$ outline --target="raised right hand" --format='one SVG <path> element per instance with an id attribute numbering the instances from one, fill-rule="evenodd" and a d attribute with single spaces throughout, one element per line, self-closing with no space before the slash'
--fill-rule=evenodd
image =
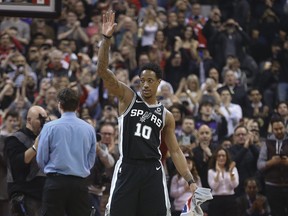
<path id="1" fill-rule="evenodd" d="M 111 37 L 113 35 L 115 28 L 117 24 L 116 22 L 115 24 L 115 12 L 114 12 L 111 10 L 103 14 L 102 32 L 102 34 L 108 37 Z"/>

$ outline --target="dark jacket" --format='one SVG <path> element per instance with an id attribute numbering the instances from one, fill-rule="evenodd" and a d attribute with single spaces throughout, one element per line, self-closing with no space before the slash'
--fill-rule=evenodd
<path id="1" fill-rule="evenodd" d="M 8 160 L 8 192 L 10 197 L 16 193 L 21 193 L 28 196 L 41 200 L 44 183 L 45 179 L 44 174 L 39 174 L 38 169 L 35 157 L 29 164 L 24 163 L 24 158 L 25 152 L 28 148 L 32 146 L 36 137 L 30 129 L 24 127 L 15 133 L 19 132 L 23 133 L 26 138 L 22 138 L 19 140 L 19 136 L 13 135 L 6 138 L 5 143 L 5 152 L 7 156 Z M 25 140 L 29 140 L 26 142 Z"/>
<path id="2" fill-rule="evenodd" d="M 279 166 L 269 169 L 265 170 L 265 180 L 266 182 L 270 182 L 281 185 L 288 185 L 288 167 L 284 165 L 277 165 Z M 281 157 L 283 155 L 288 156 L 288 140 L 287 136 L 282 142 L 282 145 L 280 153 L 277 153 L 276 150 L 276 146 L 278 141 L 274 139 L 271 137 L 266 140 L 267 152 L 267 160 L 269 160 L 275 155 L 280 154 Z"/>

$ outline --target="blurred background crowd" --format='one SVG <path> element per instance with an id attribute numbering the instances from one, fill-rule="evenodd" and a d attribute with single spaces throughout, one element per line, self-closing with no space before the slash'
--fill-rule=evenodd
<path id="1" fill-rule="evenodd" d="M 263 175 L 257 165 L 261 146 L 265 145 L 267 137 L 274 133 L 270 123 L 271 117 L 277 115 L 283 118 L 286 134 L 288 126 L 288 4 L 286 0 L 158 0 L 63 0 L 61 15 L 58 19 L 6 17 L 0 17 L 0 110 L 1 140 L 25 125 L 27 110 L 33 105 L 39 105 L 45 108 L 52 120 L 60 117 L 57 107 L 56 92 L 63 87 L 71 87 L 81 94 L 81 102 L 78 112 L 79 117 L 92 124 L 102 136 L 102 142 L 112 157 L 106 167 L 104 162 L 98 166 L 96 171 L 97 181 L 92 180 L 91 192 L 102 198 L 102 209 L 108 194 L 114 162 L 119 157 L 117 127 L 117 100 L 108 92 L 96 73 L 99 46 L 102 40 L 101 27 L 102 14 L 109 10 L 116 11 L 117 33 L 113 36 L 109 67 L 119 79 L 135 90 L 139 90 L 140 79 L 137 75 L 141 66 L 148 62 L 158 63 L 162 69 L 164 78 L 158 89 L 158 99 L 175 117 L 177 139 L 191 166 L 200 186 L 214 188 L 217 177 L 217 170 L 221 170 L 217 161 L 220 153 L 227 158 L 230 175 L 239 180 L 238 184 L 232 184 L 232 191 L 228 192 L 224 189 L 214 195 L 218 196 L 235 195 L 235 200 L 245 193 L 247 185 L 257 182 L 257 192 L 266 193 Z M 187 189 L 176 172 L 163 143 L 162 150 L 167 173 L 173 212 L 178 215 Z M 250 213 L 245 210 L 241 215 L 254 215 L 253 211 L 266 215 L 270 215 L 269 204 L 260 199 Z M 203 208 L 206 214 L 217 206 L 227 205 L 227 196 Z M 4 201 L 8 199 L 4 189 L 5 179 L 1 179 L 0 199 Z M 288 184 L 286 180 L 286 193 Z"/>

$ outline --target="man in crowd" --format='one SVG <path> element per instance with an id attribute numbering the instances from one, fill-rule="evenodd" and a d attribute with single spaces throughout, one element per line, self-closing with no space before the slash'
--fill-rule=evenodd
<path id="1" fill-rule="evenodd" d="M 41 106 L 32 106 L 27 113 L 26 123 L 26 127 L 17 131 L 11 136 L 6 139 L 5 144 L 5 150 L 8 160 L 8 172 L 7 176 L 8 188 L 8 192 L 11 199 L 12 209 L 12 215 L 17 216 L 27 215 L 32 216 L 40 216 L 41 210 L 41 201 L 44 183 L 45 179 L 44 174 L 40 170 L 35 159 L 37 146 L 37 143 L 33 143 L 40 132 L 44 124 L 47 117 L 46 111 Z"/>
<path id="2" fill-rule="evenodd" d="M 39 147 L 37 150 L 37 161 L 39 166 L 47 176 L 44 188 L 43 199 L 43 205 L 42 214 L 48 216 L 62 216 L 66 215 L 83 216 L 89 216 L 91 209 L 88 193 L 88 186 L 85 178 L 90 175 L 90 170 L 94 164 L 96 156 L 96 134 L 93 126 L 76 116 L 76 112 L 80 101 L 78 92 L 68 88 L 64 88 L 58 92 L 57 99 L 59 101 L 58 108 L 61 113 L 61 118 L 50 122 L 45 125 L 39 137 Z"/>
<path id="3" fill-rule="evenodd" d="M 283 216 L 288 214 L 288 143 L 287 134 L 285 130 L 285 126 L 284 122 L 282 118 L 276 115 L 271 120 L 272 132 L 271 136 L 267 138 L 266 142 L 261 148 L 259 157 L 257 165 L 258 169 L 264 172 L 265 182 L 266 195 L 271 208 L 271 212 L 273 216 Z"/>

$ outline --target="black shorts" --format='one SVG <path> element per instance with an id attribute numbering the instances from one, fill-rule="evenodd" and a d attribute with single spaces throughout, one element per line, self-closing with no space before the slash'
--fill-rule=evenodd
<path id="1" fill-rule="evenodd" d="M 170 205 L 165 174 L 161 162 L 156 160 L 152 161 L 126 161 L 118 161 L 115 167 L 110 193 L 105 215 L 108 216 L 166 216 L 171 215 L 170 210 Z"/>

